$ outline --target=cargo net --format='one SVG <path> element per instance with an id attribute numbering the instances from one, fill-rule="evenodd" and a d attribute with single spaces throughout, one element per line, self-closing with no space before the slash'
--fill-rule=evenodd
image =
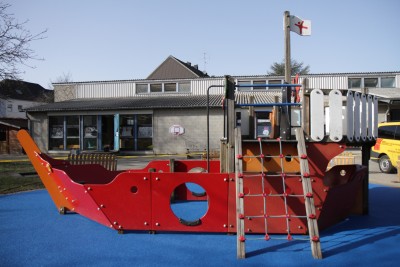
<path id="1" fill-rule="evenodd" d="M 263 152 L 262 141 L 260 137 L 258 141 L 260 149 L 260 155 L 246 156 L 237 153 L 236 157 L 238 162 L 237 167 L 239 167 L 237 171 L 238 185 L 238 210 L 238 226 L 237 230 L 238 238 L 238 258 L 244 258 L 244 244 L 246 240 L 266 240 L 277 239 L 310 241 L 312 246 L 319 246 L 311 249 L 315 258 L 321 258 L 320 253 L 318 228 L 316 224 L 316 220 L 315 209 L 308 165 L 307 155 L 300 153 L 301 148 L 298 145 L 298 155 L 292 156 L 288 155 L 284 156 L 281 138 L 277 139 L 279 146 L 279 155 L 265 155 Z M 245 221 L 255 220 L 263 220 L 264 231 L 264 235 L 249 235 L 245 236 Z M 290 220 L 296 218 L 306 221 L 308 225 L 309 237 L 302 235 L 293 236 L 291 226 Z M 257 158 L 260 162 L 260 173 L 246 173 L 242 172 L 242 160 L 247 158 Z M 249 198 L 261 198 L 263 208 L 259 214 L 247 214 L 245 210 L 245 201 Z M 282 234 L 270 235 L 269 226 L 271 221 L 278 218 L 286 222 L 286 227 L 287 235 Z M 260 179 L 261 189 L 257 193 L 251 194 L 252 193 L 245 194 L 243 191 L 244 180 L 249 179 Z M 281 198 L 283 202 L 283 207 L 282 214 L 279 215 L 270 213 L 267 203 L 273 200 L 270 198 Z M 286 179 L 297 179 L 301 179 L 303 189 L 301 194 L 295 194 L 286 188 Z M 282 188 L 282 192 L 271 193 L 267 188 L 266 181 L 268 178 L 274 179 L 281 178 Z M 288 206 L 289 198 L 300 198 L 304 199 L 305 208 L 300 210 L 296 210 L 296 213 L 304 213 L 302 214 L 295 214 Z M 279 163 L 281 172 L 269 173 L 264 170 L 264 161 L 273 158 Z M 296 172 L 286 172 L 284 168 L 284 161 L 298 159 L 300 163 L 300 169 Z M 315 249 L 317 249 L 317 253 L 313 253 Z M 241 246 L 243 251 L 239 252 Z M 305 153 L 305 144 L 303 153 Z"/>

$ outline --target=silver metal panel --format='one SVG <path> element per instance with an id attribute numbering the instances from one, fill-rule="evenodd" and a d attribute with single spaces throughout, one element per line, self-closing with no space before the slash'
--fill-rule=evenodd
<path id="1" fill-rule="evenodd" d="M 322 141 L 325 135 L 324 122 L 324 96 L 322 90 L 318 89 L 313 89 L 310 95 L 310 114 L 311 134 L 311 138 L 316 141 Z"/>
<path id="2" fill-rule="evenodd" d="M 127 81 L 121 82 L 115 81 L 117 82 L 111 82 L 85 83 L 77 85 L 77 98 L 106 98 L 127 97 L 131 97 L 135 96 L 135 83 L 132 81 Z"/>
<path id="3" fill-rule="evenodd" d="M 354 137 L 356 142 L 359 142 L 361 138 L 361 134 L 360 115 L 360 102 L 361 104 L 360 97 L 360 93 L 356 92 L 354 95 L 354 106 L 353 110 L 354 116 Z"/>
<path id="4" fill-rule="evenodd" d="M 191 93 L 194 95 L 205 95 L 207 94 L 207 90 L 209 86 L 216 85 L 224 85 L 224 79 L 220 78 L 216 79 L 216 78 L 212 79 L 200 79 L 192 80 L 191 83 Z M 224 87 L 220 87 L 222 88 L 214 88 L 210 89 L 209 93 L 212 94 L 223 94 L 224 92 Z"/>
<path id="5" fill-rule="evenodd" d="M 347 132 L 346 130 L 347 139 L 351 142 L 355 141 L 354 140 L 354 92 L 348 91 L 347 96 L 346 116 L 347 124 L 346 123 L 347 127 L 346 126 Z"/>
<path id="6" fill-rule="evenodd" d="M 342 95 L 339 90 L 332 90 L 329 94 L 329 136 L 331 140 L 335 142 L 339 142 L 342 139 L 343 135 L 342 111 Z"/>
<path id="7" fill-rule="evenodd" d="M 372 109 L 373 111 L 373 116 L 372 114 L 373 119 L 372 128 L 373 126 L 372 134 L 373 132 L 373 137 L 375 140 L 378 136 L 378 98 L 374 96 L 373 99 L 372 103 L 373 107 Z"/>
<path id="8" fill-rule="evenodd" d="M 367 132 L 367 138 L 369 141 L 373 140 L 373 132 L 372 134 L 373 128 L 373 96 L 371 95 L 367 95 Z"/>
<path id="9" fill-rule="evenodd" d="M 315 77 L 309 76 L 311 77 L 307 77 L 308 81 L 308 88 L 314 88 L 333 89 L 347 89 L 348 85 L 348 80 L 346 76 L 320 76 Z"/>
<path id="10" fill-rule="evenodd" d="M 367 140 L 367 106 L 366 102 L 367 98 L 365 94 L 361 94 L 360 102 L 361 106 L 360 121 L 361 125 L 360 132 L 362 142 Z"/>

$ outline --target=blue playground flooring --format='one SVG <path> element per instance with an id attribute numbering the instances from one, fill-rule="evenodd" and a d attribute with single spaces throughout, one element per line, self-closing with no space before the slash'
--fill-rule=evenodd
<path id="1" fill-rule="evenodd" d="M 271 240 L 267 241 L 246 241 L 247 259 L 236 259 L 236 236 L 223 234 L 159 233 L 153 235 L 146 232 L 129 232 L 122 235 L 115 231 L 76 214 L 59 215 L 47 192 L 43 190 L 0 196 L 0 266 L 175 266 L 289 266 L 398 266 L 400 262 L 400 189 L 382 186 L 370 185 L 370 212 L 368 216 L 354 216 L 327 230 L 321 232 L 321 245 L 324 259 L 320 260 L 313 259 L 308 241 Z"/>

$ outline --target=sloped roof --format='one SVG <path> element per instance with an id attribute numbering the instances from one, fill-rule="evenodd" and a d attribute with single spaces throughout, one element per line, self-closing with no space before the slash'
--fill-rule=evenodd
<path id="1" fill-rule="evenodd" d="M 28 126 L 28 120 L 26 119 L 15 119 L 5 118 L 1 118 L 0 121 L 0 125 L 16 128 L 16 129 L 27 128 Z"/>
<path id="2" fill-rule="evenodd" d="M 29 101 L 44 102 L 51 102 L 53 98 L 54 94 L 53 90 L 48 90 L 39 85 L 39 84 L 22 81 L 5 79 L 0 82 L 0 98 L 10 99 L 23 100 Z"/>
<path id="3" fill-rule="evenodd" d="M 208 75 L 198 69 L 198 67 L 193 66 L 188 62 L 186 63 L 170 55 L 166 60 L 159 65 L 146 79 L 154 80 L 177 79 L 192 79 L 199 78 L 208 77 Z"/>
<path id="4" fill-rule="evenodd" d="M 207 95 L 193 95 L 185 94 L 181 95 L 171 94 L 172 95 L 164 94 L 162 95 L 152 95 L 140 97 L 120 98 L 85 99 L 78 99 L 52 103 L 34 107 L 27 109 L 28 112 L 46 112 L 69 111 L 92 111 L 115 110 L 134 110 L 159 109 L 200 108 L 205 108 L 207 105 Z M 275 96 L 281 96 L 281 90 L 268 90 L 270 91 L 253 93 L 245 92 L 238 92 L 235 94 L 236 102 L 242 104 L 248 104 L 252 103 L 256 104 L 269 103 L 273 103 Z M 221 107 L 223 95 L 209 95 L 209 103 L 210 107 Z M 255 97 L 252 101 L 250 96 Z"/>

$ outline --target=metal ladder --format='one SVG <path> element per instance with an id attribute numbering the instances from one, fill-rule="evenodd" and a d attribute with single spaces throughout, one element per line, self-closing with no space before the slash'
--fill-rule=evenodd
<path id="1" fill-rule="evenodd" d="M 278 138 L 280 153 L 279 155 L 271 156 L 264 155 L 262 149 L 262 140 L 258 139 L 260 146 L 260 155 L 256 156 L 261 161 L 261 172 L 257 174 L 261 182 L 262 188 L 259 194 L 245 194 L 244 189 L 245 178 L 250 178 L 255 179 L 254 174 L 246 174 L 243 170 L 243 158 L 250 157 L 242 155 L 242 144 L 240 128 L 236 128 L 235 131 L 236 142 L 235 147 L 235 160 L 236 192 L 237 196 L 236 201 L 237 229 L 237 258 L 246 258 L 245 244 L 246 240 L 257 240 L 283 239 L 271 237 L 268 232 L 268 221 L 277 218 L 286 218 L 287 236 L 287 240 L 309 240 L 311 245 L 312 254 L 314 258 L 321 259 L 322 255 L 318 228 L 311 181 L 305 142 L 304 134 L 301 128 L 296 129 L 296 135 L 298 155 L 290 157 L 299 159 L 300 165 L 299 173 L 286 173 L 283 166 L 284 155 L 283 157 L 282 141 Z M 307 218 L 308 232 L 310 238 L 294 238 L 291 234 L 289 223 L 290 218 Z M 245 218 L 249 219 L 256 218 L 264 220 L 265 232 L 262 238 L 252 236 L 248 238 L 245 235 Z M 268 179 L 271 176 L 281 176 L 283 187 L 283 192 L 272 194 L 265 192 L 264 183 L 264 179 Z M 246 214 L 246 208 L 244 199 L 249 197 L 257 197 L 263 201 L 264 212 L 260 214 Z M 268 198 L 278 197 L 283 199 L 284 203 L 284 209 L 281 215 L 277 215 L 271 216 L 266 209 L 266 204 Z M 287 200 L 290 197 L 304 198 L 305 214 L 289 214 Z M 294 177 L 301 177 L 303 193 L 300 195 L 294 195 L 286 192 L 285 179 L 290 179 Z M 264 160 L 268 157 L 273 158 L 279 158 L 281 173 L 272 175 L 265 172 L 263 166 Z"/>

